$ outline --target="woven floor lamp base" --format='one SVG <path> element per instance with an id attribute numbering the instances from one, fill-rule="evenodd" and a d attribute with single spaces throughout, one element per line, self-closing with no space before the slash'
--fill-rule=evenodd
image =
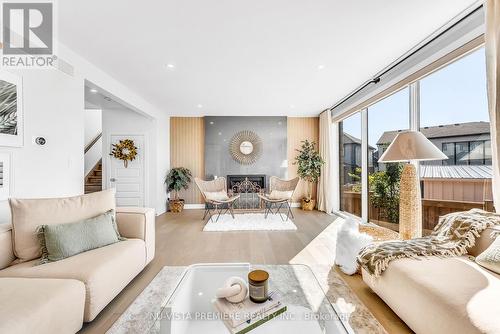
<path id="1" fill-rule="evenodd" d="M 409 163 L 404 166 L 401 176 L 400 185 L 399 224 L 399 228 L 400 238 L 404 240 L 420 237 L 422 236 L 422 220 L 421 197 L 420 187 L 418 181 L 416 168 L 413 164 Z"/>

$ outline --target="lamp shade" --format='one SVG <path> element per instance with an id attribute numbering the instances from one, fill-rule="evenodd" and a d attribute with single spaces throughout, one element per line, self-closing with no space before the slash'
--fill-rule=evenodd
<path id="1" fill-rule="evenodd" d="M 413 161 L 444 160 L 449 158 L 419 131 L 408 131 L 399 133 L 379 159 L 378 162 L 390 162 Z"/>

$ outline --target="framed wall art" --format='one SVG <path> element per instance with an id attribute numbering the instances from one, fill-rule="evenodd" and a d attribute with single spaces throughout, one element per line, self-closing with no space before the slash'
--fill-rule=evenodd
<path id="1" fill-rule="evenodd" d="M 19 147 L 23 146 L 24 138 L 24 120 L 22 92 L 22 78 L 7 72 L 2 71 L 0 74 L 0 146 L 4 146 Z"/>

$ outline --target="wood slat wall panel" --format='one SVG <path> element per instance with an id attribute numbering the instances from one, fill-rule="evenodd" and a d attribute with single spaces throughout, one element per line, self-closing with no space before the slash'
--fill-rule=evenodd
<path id="1" fill-rule="evenodd" d="M 171 154 L 170 159 L 171 167 L 184 167 L 190 169 L 194 177 L 204 177 L 204 152 L 205 130 L 203 117 L 172 117 L 170 120 L 170 150 Z M 194 182 L 193 181 L 188 190 L 181 191 L 180 196 L 185 199 L 185 204 L 199 204 L 203 203 L 203 199 Z"/>
<path id="2" fill-rule="evenodd" d="M 296 149 L 299 149 L 302 141 L 307 139 L 315 142 L 318 146 L 319 138 L 319 117 L 287 117 L 287 139 L 288 175 L 289 178 L 294 178 L 297 174 L 297 167 L 293 164 L 294 160 L 297 155 Z M 298 202 L 307 192 L 307 188 L 306 183 L 301 180 L 294 195 L 294 201 Z M 313 198 L 316 198 L 316 184 L 313 187 Z"/>

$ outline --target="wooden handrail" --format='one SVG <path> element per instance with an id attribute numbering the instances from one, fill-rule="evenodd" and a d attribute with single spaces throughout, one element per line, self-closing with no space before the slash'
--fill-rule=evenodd
<path id="1" fill-rule="evenodd" d="M 84 150 L 84 154 L 88 152 L 99 140 L 102 136 L 102 132 L 98 134 L 89 144 L 85 146 Z"/>

